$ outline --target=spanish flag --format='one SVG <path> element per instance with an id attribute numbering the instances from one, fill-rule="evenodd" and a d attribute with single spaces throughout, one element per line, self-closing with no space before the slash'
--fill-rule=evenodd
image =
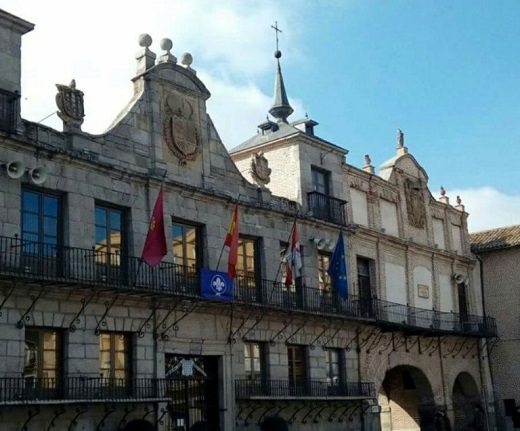
<path id="1" fill-rule="evenodd" d="M 227 233 L 224 245 L 229 247 L 228 262 L 228 275 L 231 280 L 235 279 L 236 273 L 236 266 L 238 258 L 238 244 L 239 234 L 238 211 L 238 204 L 235 204 L 233 216 Z"/>
<path id="2" fill-rule="evenodd" d="M 167 248 L 164 223 L 163 200 L 163 186 L 161 185 L 149 224 L 149 228 L 141 258 L 150 266 L 155 266 L 160 263 L 163 258 L 167 253 Z"/>

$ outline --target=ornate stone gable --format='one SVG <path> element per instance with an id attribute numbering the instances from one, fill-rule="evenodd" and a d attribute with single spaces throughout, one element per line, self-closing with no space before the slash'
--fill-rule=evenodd
<path id="1" fill-rule="evenodd" d="M 407 207 L 408 219 L 411 226 L 420 229 L 424 229 L 426 216 L 423 188 L 419 180 L 406 179 L 404 182 L 404 187 Z"/>
<path id="2" fill-rule="evenodd" d="M 253 153 L 251 161 L 251 173 L 252 177 L 260 186 L 264 186 L 270 182 L 270 178 L 271 170 L 268 166 L 268 161 L 262 152 L 258 153 Z"/>
<path id="3" fill-rule="evenodd" d="M 195 100 L 191 100 L 186 95 L 174 94 L 170 93 L 164 98 L 163 109 L 163 141 L 168 148 L 179 160 L 180 164 L 185 164 L 189 161 L 193 161 L 197 159 L 201 149 L 201 143 L 198 119 Z"/>

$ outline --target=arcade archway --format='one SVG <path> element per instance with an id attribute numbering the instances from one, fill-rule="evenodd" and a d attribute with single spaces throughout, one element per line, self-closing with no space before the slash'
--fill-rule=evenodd
<path id="1" fill-rule="evenodd" d="M 404 430 L 408 431 L 433 430 L 435 407 L 433 392 L 430 384 L 425 374 L 419 369 L 413 366 L 403 365 L 390 369 L 386 374 L 378 396 L 379 405 L 381 406 L 381 431 L 397 431 Z"/>
<path id="2" fill-rule="evenodd" d="M 485 417 L 477 384 L 471 375 L 466 372 L 461 372 L 455 380 L 453 388 L 452 397 L 453 408 L 454 426 L 455 431 L 461 430 L 465 430 L 470 426 L 473 428 L 477 427 L 481 431 L 485 428 Z"/>

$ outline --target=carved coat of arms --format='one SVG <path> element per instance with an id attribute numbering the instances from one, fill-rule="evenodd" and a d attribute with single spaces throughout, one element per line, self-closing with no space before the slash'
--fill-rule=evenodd
<path id="1" fill-rule="evenodd" d="M 167 146 L 170 150 L 179 160 L 181 164 L 186 164 L 187 161 L 192 161 L 196 160 L 201 149 L 200 136 L 197 124 L 195 111 L 192 102 L 169 95 L 166 99 L 164 109 L 163 132 L 163 138 Z"/>
<path id="2" fill-rule="evenodd" d="M 425 210 L 425 206 L 423 192 L 420 182 L 415 182 L 407 178 L 404 184 L 408 216 L 409 222 L 411 226 L 421 229 L 425 228 L 425 221 L 426 217 Z"/>
<path id="3" fill-rule="evenodd" d="M 262 153 L 256 153 L 252 155 L 251 166 L 251 173 L 253 178 L 259 185 L 264 186 L 270 182 L 270 178 L 271 170 L 268 166 L 268 161 Z"/>
<path id="4" fill-rule="evenodd" d="M 84 93 L 80 90 L 75 88 L 77 87 L 74 78 L 69 85 L 56 84 L 58 91 L 56 98 L 56 103 L 59 109 L 58 116 L 63 120 L 66 125 L 79 127 L 83 123 L 85 114 L 84 111 Z"/>

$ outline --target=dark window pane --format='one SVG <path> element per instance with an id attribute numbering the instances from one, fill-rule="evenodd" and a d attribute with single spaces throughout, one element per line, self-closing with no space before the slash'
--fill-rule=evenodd
<path id="1" fill-rule="evenodd" d="M 121 229 L 122 215 L 120 211 L 116 211 L 112 210 L 110 213 L 110 227 L 112 231 L 120 231 Z"/>
<path id="2" fill-rule="evenodd" d="M 100 227 L 96 227 L 96 248 L 97 250 L 99 245 L 105 251 L 106 251 L 107 243 L 107 234 L 106 229 Z"/>
<path id="3" fill-rule="evenodd" d="M 38 214 L 26 213 L 25 214 L 24 212 L 22 221 L 23 225 L 23 228 L 24 232 L 37 233 L 39 232 Z"/>
<path id="4" fill-rule="evenodd" d="M 95 222 L 96 226 L 106 226 L 107 218 L 105 209 L 98 207 L 96 207 L 95 212 Z"/>
<path id="5" fill-rule="evenodd" d="M 39 203 L 39 197 L 38 193 L 28 191 L 24 191 L 23 194 L 23 211 L 29 211 L 35 213 L 39 212 L 38 211 Z"/>
<path id="6" fill-rule="evenodd" d="M 48 217 L 44 217 L 44 235 L 47 236 L 57 236 L 58 228 L 58 220 L 55 218 Z"/>
<path id="7" fill-rule="evenodd" d="M 58 201 L 57 197 L 45 196 L 43 205 L 44 205 L 43 211 L 45 216 L 52 216 L 57 217 L 58 215 Z"/>

